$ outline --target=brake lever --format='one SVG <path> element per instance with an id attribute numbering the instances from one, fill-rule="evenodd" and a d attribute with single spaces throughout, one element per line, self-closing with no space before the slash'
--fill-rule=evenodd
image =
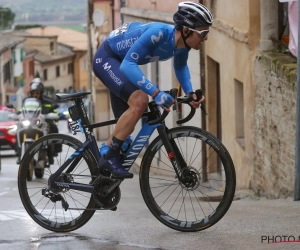
<path id="1" fill-rule="evenodd" d="M 202 102 L 200 106 L 201 110 L 206 114 L 204 115 L 208 115 L 206 111 L 205 104 L 203 103 Z"/>
<path id="2" fill-rule="evenodd" d="M 178 106 L 178 102 L 176 97 L 174 100 L 173 108 L 172 106 L 174 112 L 174 109 L 177 113 L 178 115 L 179 113 Z"/>
<path id="3" fill-rule="evenodd" d="M 197 101 L 201 100 L 203 93 L 201 89 L 199 89 L 195 91 L 195 93 L 197 97 Z M 201 110 L 207 115 L 208 115 L 206 111 L 205 105 L 203 101 L 200 106 Z"/>
<path id="4" fill-rule="evenodd" d="M 174 112 L 175 109 L 178 115 L 179 112 L 178 109 L 178 103 L 177 99 L 178 89 L 176 88 L 174 88 L 170 90 L 170 94 L 174 99 L 174 103 L 172 108 Z"/>

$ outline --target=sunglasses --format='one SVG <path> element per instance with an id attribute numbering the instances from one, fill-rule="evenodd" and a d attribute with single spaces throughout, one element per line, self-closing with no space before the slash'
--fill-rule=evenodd
<path id="1" fill-rule="evenodd" d="M 202 30 L 200 31 L 190 28 L 186 27 L 184 28 L 188 28 L 188 29 L 197 33 L 198 33 L 199 37 L 203 40 L 205 40 L 207 37 L 209 33 L 210 29 L 206 30 Z"/>

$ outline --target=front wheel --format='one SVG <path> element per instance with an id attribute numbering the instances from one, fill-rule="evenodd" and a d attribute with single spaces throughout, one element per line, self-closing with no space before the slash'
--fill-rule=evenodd
<path id="1" fill-rule="evenodd" d="M 186 167 L 183 172 L 184 182 L 179 181 L 163 145 L 161 138 L 157 137 L 149 146 L 142 160 L 140 171 L 140 186 L 142 194 L 146 204 L 153 215 L 166 226 L 179 231 L 188 232 L 200 231 L 208 228 L 215 224 L 225 215 L 231 204 L 234 197 L 236 181 L 234 165 L 230 156 L 224 145 L 216 138 L 206 131 L 199 128 L 185 126 L 168 130 L 168 135 L 173 146 L 177 148 L 174 152 L 175 156 L 184 160 Z"/>

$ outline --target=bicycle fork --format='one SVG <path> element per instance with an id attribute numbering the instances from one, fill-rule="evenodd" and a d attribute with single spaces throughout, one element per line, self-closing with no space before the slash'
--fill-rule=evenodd
<path id="1" fill-rule="evenodd" d="M 174 140 L 174 139 L 168 137 L 167 130 L 167 128 L 163 125 L 156 128 L 162 140 L 166 150 L 168 157 L 170 160 L 174 169 L 179 180 L 179 181 L 184 182 L 184 177 L 183 173 L 187 166 L 187 165 L 177 145 Z"/>

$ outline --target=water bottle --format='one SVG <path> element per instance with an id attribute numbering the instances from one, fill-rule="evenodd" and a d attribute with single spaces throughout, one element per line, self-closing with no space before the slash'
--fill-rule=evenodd
<path id="1" fill-rule="evenodd" d="M 126 153 L 130 146 L 132 142 L 132 139 L 130 135 L 129 135 L 124 142 L 121 149 L 123 153 Z"/>
<path id="2" fill-rule="evenodd" d="M 108 146 L 104 143 L 103 142 L 100 148 L 100 155 L 102 156 L 106 154 L 109 148 L 109 146 Z"/>

